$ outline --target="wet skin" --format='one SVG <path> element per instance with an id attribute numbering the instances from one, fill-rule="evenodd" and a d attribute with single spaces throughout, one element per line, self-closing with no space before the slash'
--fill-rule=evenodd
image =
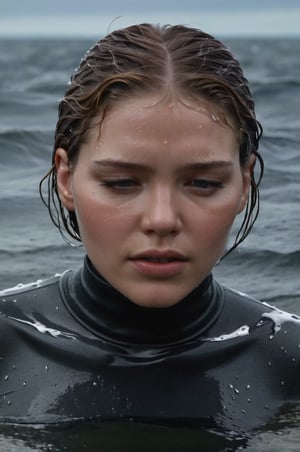
<path id="1" fill-rule="evenodd" d="M 244 167 L 240 166 L 238 146 L 235 130 L 220 119 L 220 108 L 204 99 L 195 107 L 179 101 L 170 102 L 160 101 L 158 96 L 146 95 L 117 103 L 106 115 L 99 130 L 99 124 L 92 128 L 86 142 L 81 148 L 75 165 L 69 164 L 65 149 L 58 149 L 56 153 L 56 164 L 60 197 L 67 210 L 75 210 L 83 243 L 94 266 L 114 287 L 138 305 L 156 307 L 172 306 L 188 294 L 207 276 L 223 253 L 232 224 L 237 214 L 243 210 L 248 194 L 251 162 Z"/>

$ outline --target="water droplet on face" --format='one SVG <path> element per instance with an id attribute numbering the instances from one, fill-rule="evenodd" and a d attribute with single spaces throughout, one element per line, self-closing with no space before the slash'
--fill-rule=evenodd
<path id="1" fill-rule="evenodd" d="M 168 144 L 168 140 L 166 139 L 164 139 L 163 142 L 163 144 L 166 144 L 164 145 Z"/>
<path id="2" fill-rule="evenodd" d="M 218 122 L 220 118 L 219 117 L 219 116 L 213 113 L 212 112 L 211 117 L 214 122 Z"/>

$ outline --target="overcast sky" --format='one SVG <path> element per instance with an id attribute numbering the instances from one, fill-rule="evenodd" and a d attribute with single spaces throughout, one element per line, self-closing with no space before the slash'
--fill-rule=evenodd
<path id="1" fill-rule="evenodd" d="M 210 33 L 221 36 L 300 36 L 300 0 L 252 0 L 248 1 L 240 0 L 0 0 L 0 36 L 55 36 L 59 37 L 66 36 L 91 37 L 100 35 L 110 30 L 131 24 L 143 22 L 168 23 L 182 23 L 201 28 Z"/>

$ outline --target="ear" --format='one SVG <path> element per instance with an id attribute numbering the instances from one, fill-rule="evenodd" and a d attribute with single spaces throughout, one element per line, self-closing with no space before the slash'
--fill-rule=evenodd
<path id="1" fill-rule="evenodd" d="M 242 176 L 243 190 L 239 209 L 238 213 L 241 213 L 244 209 L 248 200 L 249 193 L 251 185 L 251 181 L 254 170 L 255 163 L 256 159 L 256 157 L 254 153 L 252 153 L 250 157 L 248 162 L 242 167 Z"/>
<path id="2" fill-rule="evenodd" d="M 70 211 L 74 211 L 74 203 L 72 187 L 72 173 L 68 155 L 65 149 L 59 147 L 56 151 L 54 161 L 56 169 L 57 177 L 57 187 L 60 200 L 66 209 Z"/>

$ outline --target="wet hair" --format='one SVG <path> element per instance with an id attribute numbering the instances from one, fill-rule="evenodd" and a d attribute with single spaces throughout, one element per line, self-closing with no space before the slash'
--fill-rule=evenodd
<path id="1" fill-rule="evenodd" d="M 250 232 L 259 213 L 259 185 L 263 172 L 263 161 L 258 151 L 259 140 L 263 130 L 255 117 L 254 104 L 248 82 L 244 75 L 239 63 L 224 44 L 210 35 L 198 29 L 182 26 L 140 24 L 114 31 L 98 41 L 86 54 L 79 67 L 72 76 L 66 93 L 59 105 L 59 115 L 56 127 L 52 166 L 40 183 L 40 195 L 50 214 L 51 220 L 65 238 L 67 232 L 73 240 L 81 240 L 75 212 L 66 210 L 60 201 L 57 185 L 57 177 L 54 159 L 56 149 L 60 147 L 65 148 L 70 164 L 75 165 L 81 146 L 85 141 L 89 130 L 94 124 L 94 118 L 100 118 L 100 124 L 109 108 L 118 102 L 139 94 L 157 93 L 165 97 L 171 92 L 195 105 L 205 99 L 215 104 L 231 121 L 238 136 L 240 161 L 241 166 L 246 164 L 253 152 L 259 164 L 258 176 L 252 171 L 250 192 L 243 219 L 233 245 L 226 254 L 238 246 Z"/>

